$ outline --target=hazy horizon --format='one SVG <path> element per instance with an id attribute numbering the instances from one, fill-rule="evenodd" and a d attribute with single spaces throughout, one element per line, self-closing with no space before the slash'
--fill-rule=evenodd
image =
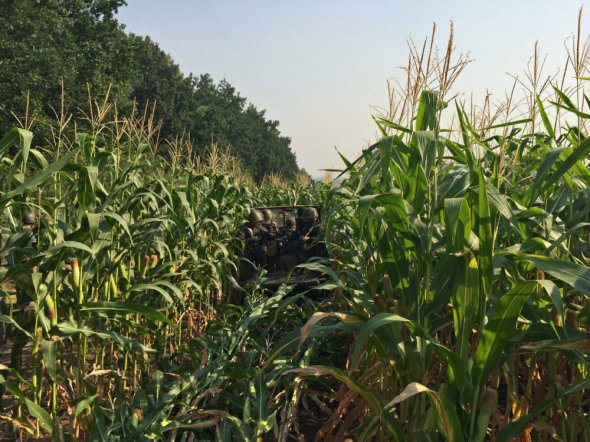
<path id="1" fill-rule="evenodd" d="M 373 106 L 384 107 L 387 103 L 387 79 L 400 77 L 399 67 L 408 62 L 406 40 L 410 37 L 420 42 L 431 33 L 433 21 L 437 23 L 437 44 L 444 48 L 448 37 L 450 20 L 454 22 L 455 44 L 459 52 L 468 52 L 473 61 L 461 76 L 456 86 L 465 98 L 472 94 L 483 99 L 487 89 L 498 99 L 514 82 L 506 73 L 521 74 L 533 52 L 535 40 L 539 40 L 541 56 L 547 55 L 546 74 L 553 73 L 565 60 L 564 40 L 576 30 L 579 8 L 588 2 L 574 1 L 553 2 L 548 0 L 515 2 L 505 0 L 481 5 L 462 0 L 446 4 L 432 0 L 417 3 L 377 0 L 359 4 L 350 0 L 315 2 L 305 0 L 292 4 L 267 0 L 251 1 L 205 1 L 175 0 L 164 2 L 153 0 L 128 0 L 128 6 L 121 8 L 118 17 L 129 32 L 149 36 L 170 54 L 185 74 L 211 74 L 216 81 L 225 79 L 259 109 L 265 109 L 268 117 L 279 121 L 282 134 L 290 137 L 299 165 L 315 176 L 322 175 L 321 169 L 340 167 L 342 163 L 334 147 L 348 157 L 354 157 L 378 134 L 371 117 Z M 582 34 L 590 35 L 590 15 L 583 21 Z"/>

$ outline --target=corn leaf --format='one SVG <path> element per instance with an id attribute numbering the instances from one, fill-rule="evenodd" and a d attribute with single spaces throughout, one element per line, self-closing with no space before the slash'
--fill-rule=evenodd
<path id="1" fill-rule="evenodd" d="M 172 325 L 172 322 L 164 314 L 146 305 L 127 302 L 100 301 L 100 302 L 85 303 L 80 306 L 80 311 L 89 312 L 106 313 L 110 312 L 122 315 L 131 314 L 133 313 L 140 314 L 150 320 L 156 322 L 161 322 Z"/>
<path id="2" fill-rule="evenodd" d="M 522 254 L 516 254 L 521 259 L 530 262 L 536 267 L 541 270 L 573 287 L 585 295 L 590 296 L 590 268 L 570 262 L 562 261 L 538 255 Z"/>
<path id="3" fill-rule="evenodd" d="M 537 282 L 528 282 L 523 284 L 519 284 L 507 293 L 501 296 L 498 302 L 490 316 L 483 330 L 480 342 L 475 353 L 472 371 L 472 377 L 475 388 L 481 388 L 485 383 L 490 373 L 501 361 L 500 357 L 503 351 L 506 341 L 514 334 L 517 320 L 521 310 L 528 297 L 535 292 L 537 286 Z"/>
<path id="4" fill-rule="evenodd" d="M 389 409 L 395 405 L 406 400 L 415 395 L 426 392 L 436 412 L 437 418 L 437 422 L 439 429 L 445 438 L 451 442 L 463 440 L 463 432 L 461 424 L 457 414 L 454 408 L 448 399 L 444 396 L 432 390 L 417 382 L 412 382 L 398 395 L 391 400 L 384 408 Z"/>

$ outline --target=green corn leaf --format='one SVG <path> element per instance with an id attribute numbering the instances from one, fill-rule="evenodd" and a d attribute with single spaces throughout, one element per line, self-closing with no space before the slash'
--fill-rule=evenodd
<path id="1" fill-rule="evenodd" d="M 466 198 L 445 198 L 444 203 L 446 222 L 446 229 L 448 244 L 448 248 L 449 252 L 461 252 L 468 247 L 472 227 L 471 224 L 471 213 Z"/>
<path id="2" fill-rule="evenodd" d="M 340 279 L 334 270 L 322 263 L 316 262 L 309 262 L 307 263 L 300 264 L 296 267 L 304 269 L 311 271 L 319 272 L 330 277 L 331 281 L 338 286 L 341 286 L 342 284 Z"/>
<path id="3" fill-rule="evenodd" d="M 433 340 L 432 343 L 436 354 L 446 362 L 446 368 L 447 378 L 450 386 L 457 389 L 456 390 L 460 393 L 470 394 L 472 390 L 470 375 L 468 368 L 460 357 L 460 356 L 455 353 L 444 346 L 437 343 Z"/>
<path id="4" fill-rule="evenodd" d="M 78 202 L 83 208 L 94 207 L 97 183 L 98 179 L 98 168 L 95 166 L 83 166 L 80 172 L 80 178 L 78 188 Z"/>
<path id="5" fill-rule="evenodd" d="M 130 292 L 135 293 L 141 293 L 146 292 L 152 290 L 156 291 L 162 295 L 166 302 L 170 305 L 174 305 L 174 300 L 166 290 L 159 285 L 155 284 L 140 284 L 133 286 L 130 290 Z"/>
<path id="6" fill-rule="evenodd" d="M 377 118 L 373 117 L 373 120 L 377 123 L 381 130 L 381 132 L 383 136 L 387 136 L 386 132 L 382 130 L 382 127 L 388 127 L 405 133 L 409 133 L 413 132 L 409 129 L 399 124 L 389 120 L 382 118 Z"/>
<path id="7" fill-rule="evenodd" d="M 557 285 L 553 281 L 549 280 L 537 280 L 538 283 L 544 290 L 550 298 L 554 305 L 558 314 L 559 314 L 562 319 L 564 318 L 565 309 L 562 295 Z"/>
<path id="8" fill-rule="evenodd" d="M 49 167 L 49 164 L 45 157 L 44 157 L 42 153 L 35 149 L 31 149 L 30 152 L 29 152 L 37 163 L 39 168 L 42 169 Z"/>
<path id="9" fill-rule="evenodd" d="M 367 416 L 362 424 L 357 428 L 356 432 L 357 440 L 364 441 L 372 440 L 376 432 L 384 428 L 387 430 L 389 436 L 393 437 L 396 442 L 405 442 L 406 440 L 402 426 L 394 416 L 389 413 L 385 413 L 385 423 L 383 423 L 379 416 L 375 414 Z"/>
<path id="10" fill-rule="evenodd" d="M 26 166 L 28 155 L 32 141 L 33 135 L 30 131 L 20 128 L 12 128 L 0 141 L 0 159 L 8 149 L 18 143 L 20 144 L 23 157 L 23 162 Z"/>
<path id="11" fill-rule="evenodd" d="M 582 222 L 577 224 L 569 229 L 565 232 L 556 240 L 552 241 L 550 246 L 547 248 L 546 253 L 549 254 L 555 249 L 559 248 L 567 238 L 571 238 L 573 233 L 579 230 L 590 226 L 590 223 L 586 222 Z"/>
<path id="12" fill-rule="evenodd" d="M 379 328 L 394 323 L 407 323 L 413 325 L 417 330 L 420 327 L 412 321 L 395 314 L 385 313 L 380 313 L 370 319 L 361 327 L 352 355 L 352 367 L 358 367 L 358 358 L 365 344 L 373 332 Z"/>
<path id="13" fill-rule="evenodd" d="M 421 165 L 425 175 L 429 181 L 431 178 L 431 171 L 436 159 L 437 148 L 439 144 L 434 136 L 434 132 L 428 131 L 415 131 L 412 137 L 412 141 L 411 145 L 416 147 L 415 148 L 419 151 L 421 159 Z"/>
<path id="14" fill-rule="evenodd" d="M 28 410 L 31 415 L 32 416 L 37 419 L 41 426 L 44 430 L 50 433 L 52 432 L 53 426 L 52 420 L 48 412 L 40 406 L 29 399 L 25 397 L 25 402 Z"/>
<path id="15" fill-rule="evenodd" d="M 570 262 L 562 261 L 538 255 L 522 254 L 517 254 L 518 258 L 530 262 L 537 268 L 543 271 L 573 287 L 585 295 L 590 296 L 590 268 Z"/>
<path id="16" fill-rule="evenodd" d="M 110 218 L 117 222 L 123 229 L 127 235 L 128 235 L 130 240 L 133 242 L 133 237 L 131 234 L 128 223 L 125 220 L 122 216 L 117 213 L 113 212 L 103 212 L 101 215 L 106 218 Z"/>
<path id="17" fill-rule="evenodd" d="M 147 352 L 155 352 L 155 350 L 145 346 L 134 340 L 111 331 L 105 332 L 97 332 L 85 326 L 78 326 L 74 323 L 70 322 L 63 322 L 57 325 L 57 327 L 62 334 L 67 335 L 81 334 L 88 337 L 94 336 L 104 340 L 112 341 L 119 345 L 122 348 L 131 351 L 140 353 Z"/>
<path id="18" fill-rule="evenodd" d="M 437 423 L 440 431 L 447 440 L 451 442 L 459 441 L 463 440 L 463 430 L 458 416 L 453 406 L 445 396 L 434 391 L 417 382 L 408 384 L 405 389 L 385 406 L 386 409 L 390 409 L 395 405 L 406 400 L 415 395 L 426 392 L 436 412 L 437 418 Z"/>
<path id="19" fill-rule="evenodd" d="M 64 168 L 77 152 L 77 148 L 72 150 L 53 163 L 51 165 L 25 181 L 15 189 L 0 196 L 0 208 L 13 198 L 23 193 L 29 189 L 40 185 L 44 182 L 54 173 Z"/>
<path id="20" fill-rule="evenodd" d="M 245 423 L 241 420 L 234 416 L 227 414 L 226 418 L 230 423 L 232 427 L 235 431 L 234 436 L 238 436 L 240 440 L 244 442 L 248 442 L 254 439 L 250 426 Z"/>
<path id="21" fill-rule="evenodd" d="M 178 287 L 171 283 L 167 281 L 163 280 L 159 280 L 154 283 L 161 287 L 166 288 L 175 295 L 179 302 L 181 306 L 185 306 L 185 301 L 182 292 Z"/>
<path id="22" fill-rule="evenodd" d="M 382 137 L 386 137 L 387 136 L 387 132 L 384 128 L 384 125 L 377 119 L 373 116 L 372 117 L 373 121 L 374 121 L 378 128 L 380 132 Z"/>
<path id="23" fill-rule="evenodd" d="M 74 249 L 83 251 L 88 253 L 94 257 L 95 253 L 91 248 L 84 244 L 80 242 L 76 241 L 63 241 L 49 248 L 45 254 L 49 256 L 54 255 L 64 249 Z"/>
<path id="24" fill-rule="evenodd" d="M 483 298 L 485 300 L 490 296 L 493 280 L 493 264 L 492 260 L 493 250 L 493 244 L 492 227 L 490 209 L 486 188 L 486 182 L 481 168 L 478 172 L 478 183 L 479 187 L 478 196 L 478 218 L 479 248 L 478 261 L 480 269 Z"/>
<path id="25" fill-rule="evenodd" d="M 529 206 L 533 203 L 537 197 L 547 191 L 551 186 L 555 184 L 563 177 L 583 158 L 590 152 L 590 139 L 584 139 L 578 147 L 573 147 L 552 149 L 544 158 L 539 168 L 531 189 L 529 200 Z M 553 167 L 555 169 L 552 173 Z"/>
<path id="26" fill-rule="evenodd" d="M 559 97 L 562 103 L 550 101 L 553 104 L 559 107 L 567 110 L 575 114 L 584 118 L 590 118 L 590 114 L 587 114 L 580 111 L 566 94 L 553 85 L 551 86 Z"/>
<path id="27" fill-rule="evenodd" d="M 56 365 L 57 357 L 57 341 L 42 340 L 42 347 L 43 359 L 47 372 L 52 380 L 56 380 L 57 369 Z"/>
<path id="28" fill-rule="evenodd" d="M 520 119 L 492 125 L 481 130 L 486 131 L 493 129 L 495 129 L 507 127 L 512 127 L 520 124 L 524 124 L 529 123 L 533 121 L 531 118 L 527 118 L 523 119 Z"/>
<path id="29" fill-rule="evenodd" d="M 457 350 L 460 357 L 466 362 L 469 355 L 469 341 L 472 333 L 472 329 L 476 319 L 479 307 L 480 300 L 479 271 L 476 258 L 472 252 L 467 252 L 457 259 L 458 267 L 454 287 L 451 296 L 451 303 L 453 307 L 454 329 L 457 340 Z"/>
<path id="30" fill-rule="evenodd" d="M 514 334 L 517 320 L 521 310 L 528 297 L 535 292 L 538 286 L 536 282 L 529 282 L 518 285 L 507 293 L 501 296 L 482 332 L 481 339 L 475 353 L 472 371 L 472 377 L 475 389 L 484 386 L 490 373 L 500 362 L 500 357 L 503 351 L 506 341 Z"/>
<path id="31" fill-rule="evenodd" d="M 555 139 L 555 133 L 553 127 L 550 122 L 545 110 L 544 106 L 538 94 L 535 96 L 537 105 L 538 108 L 545 128 L 552 139 Z"/>
<path id="32" fill-rule="evenodd" d="M 123 315 L 135 313 L 140 314 L 146 318 L 155 322 L 159 321 L 171 325 L 173 323 L 164 314 L 146 305 L 127 302 L 122 302 L 102 301 L 100 302 L 95 302 L 82 304 L 80 307 L 80 311 L 89 312 L 107 312 L 105 313 L 111 312 Z"/>
<path id="33" fill-rule="evenodd" d="M 440 104 L 438 92 L 425 90 L 421 93 L 418 106 L 415 123 L 415 131 L 424 131 L 435 128 L 438 124 L 438 113 Z"/>
<path id="34" fill-rule="evenodd" d="M 87 398 L 80 400 L 77 404 L 69 418 L 69 424 L 70 434 L 74 434 L 73 426 L 73 422 L 84 410 L 89 409 L 91 410 L 94 403 L 98 396 L 98 393 Z"/>
<path id="35" fill-rule="evenodd" d="M 353 163 L 351 163 L 337 148 L 336 150 L 339 156 L 345 165 L 347 170 L 351 169 L 353 167 Z"/>
<path id="36" fill-rule="evenodd" d="M 8 316 L 1 314 L 0 315 L 0 322 L 14 326 L 16 328 L 26 335 L 28 338 L 33 339 L 32 335 L 20 325 L 13 319 Z"/>
<path id="37" fill-rule="evenodd" d="M 87 225 L 88 230 L 90 233 L 92 238 L 96 238 L 99 228 L 100 218 L 100 214 L 89 212 L 84 213 L 83 221 L 84 229 Z"/>

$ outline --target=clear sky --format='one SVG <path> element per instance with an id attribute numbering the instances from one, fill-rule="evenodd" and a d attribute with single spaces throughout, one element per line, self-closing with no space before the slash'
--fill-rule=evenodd
<path id="1" fill-rule="evenodd" d="M 184 73 L 210 73 L 216 81 L 225 79 L 260 109 L 266 109 L 268 117 L 280 121 L 280 132 L 290 137 L 299 164 L 314 176 L 322 174 L 321 169 L 342 166 L 334 146 L 351 158 L 376 137 L 371 106 L 384 106 L 387 102 L 386 79 L 401 75 L 399 69 L 407 60 L 406 39 L 410 36 L 420 42 L 430 33 L 433 21 L 437 23 L 438 44 L 445 48 L 450 19 L 454 21 L 456 46 L 459 51 L 469 52 L 473 61 L 462 75 L 457 87 L 467 95 L 483 95 L 487 89 L 500 97 L 512 83 L 506 72 L 521 74 L 532 53 L 535 40 L 539 40 L 541 54 L 547 54 L 547 68 L 552 70 L 563 64 L 565 57 L 564 40 L 576 30 L 578 9 L 590 1 L 570 0 L 496 0 L 492 1 L 460 0 L 296 0 L 128 0 L 128 6 L 121 8 L 118 17 L 130 32 L 149 36 L 171 55 Z M 590 5 L 586 5 L 582 33 L 590 35 Z"/>

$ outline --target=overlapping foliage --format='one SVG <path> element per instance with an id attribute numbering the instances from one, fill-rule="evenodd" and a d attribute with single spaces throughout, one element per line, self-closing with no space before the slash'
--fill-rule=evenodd
<path id="1" fill-rule="evenodd" d="M 588 267 L 588 138 L 577 128 L 552 128 L 542 106 L 545 132 L 525 133 L 519 127 L 530 120 L 517 121 L 507 136 L 483 137 L 457 105 L 460 138 L 455 139 L 439 129 L 440 114 L 447 107 L 438 93 L 424 91 L 411 127 L 380 121 L 383 137 L 354 162 L 345 160 L 346 179 L 338 187 L 314 196 L 308 190 L 269 178 L 266 187 L 253 191 L 226 174 L 194 174 L 180 163 L 163 164 L 153 152 L 148 131 L 100 124 L 92 134 L 77 133 L 71 145 L 64 135 L 52 155 L 31 147 L 32 133 L 14 128 L 0 143 L 2 186 L 0 201 L 5 226 L 1 256 L 7 265 L 2 270 L 4 303 L 2 318 L 12 359 L 1 365 L 5 428 L 39 437 L 120 440 L 192 438 L 216 440 L 304 437 L 334 441 L 351 434 L 362 440 L 507 440 L 532 436 L 539 440 L 580 440 L 588 435 L 588 297 L 590 282 Z M 301 294 L 289 297 L 289 285 L 269 296 L 256 280 L 243 289 L 235 283 L 234 229 L 249 207 L 264 204 L 308 202 L 322 198 L 331 260 L 302 265 L 330 277 L 322 287 L 334 296 L 320 305 Z M 33 209 L 40 221 L 38 231 L 21 230 L 18 217 L 26 209 Z M 564 98 L 558 106 L 585 120 L 588 116 Z M 513 161 L 510 173 L 499 173 L 501 161 Z"/>
<path id="2" fill-rule="evenodd" d="M 450 441 L 506 440 L 532 434 L 536 440 L 586 440 L 590 434 L 588 419 L 588 303 L 590 271 L 587 267 L 588 245 L 588 209 L 590 177 L 587 166 L 590 141 L 577 127 L 553 129 L 541 107 L 547 133 L 523 133 L 519 127 L 531 121 L 516 122 L 508 136 L 483 137 L 470 123 L 460 105 L 456 109 L 462 137 L 457 142 L 439 130 L 440 113 L 446 106 L 435 92 L 423 91 L 412 127 L 390 124 L 398 134 L 388 135 L 381 125 L 384 137 L 354 162 L 347 162 L 348 179 L 329 198 L 328 232 L 332 232 L 332 251 L 339 276 L 332 281 L 338 288 L 339 319 L 352 325 L 356 332 L 345 368 L 339 375 L 353 392 L 342 409 L 356 415 L 362 425 L 356 431 L 359 440 L 438 440 L 441 436 Z M 312 367 L 301 370 L 301 374 L 334 375 L 334 368 Z M 565 98 L 559 106 L 579 116 L 587 117 Z M 500 161 L 512 161 L 511 174 L 499 174 Z M 344 424 L 334 422 L 327 437 Z"/>
<path id="3" fill-rule="evenodd" d="M 168 164 L 154 153 L 153 132 L 140 121 L 102 122 L 100 106 L 90 113 L 90 133 L 69 133 L 62 117 L 52 150 L 31 147 L 32 132 L 15 128 L 0 141 L 0 164 L 3 241 L 0 251 L 3 310 L 0 318 L 8 339 L 0 369 L 4 406 L 0 416 L 10 434 L 84 440 L 345 440 L 471 441 L 550 440 L 590 440 L 588 361 L 590 272 L 588 268 L 590 145 L 585 126 L 590 116 L 578 65 L 573 92 L 551 85 L 550 96 L 534 86 L 531 113 L 510 121 L 509 103 L 501 123 L 467 114 L 460 100 L 449 99 L 449 89 L 466 61 L 451 62 L 453 41 L 439 63 L 422 54 L 408 76 L 415 86 L 405 93 L 401 115 L 393 111 L 376 121 L 383 137 L 353 161 L 346 159 L 339 187 L 317 193 L 270 175 L 260 187 L 244 185 L 237 164 L 228 159 L 230 174 L 224 172 L 224 154 L 211 149 L 209 168 L 172 142 Z M 330 292 L 330 298 L 317 302 L 285 285 L 275 293 L 264 292 L 260 277 L 240 288 L 236 282 L 235 227 L 252 205 L 321 202 L 330 259 L 310 261 L 300 267 L 328 276 L 319 289 Z M 22 230 L 18 218 L 28 208 L 40 219 L 38 230 Z M 440 121 L 456 121 L 457 126 L 443 127 Z"/>
<path id="4" fill-rule="evenodd" d="M 269 395 L 260 367 L 276 330 L 260 328 L 262 323 L 304 323 L 300 309 L 293 309 L 273 321 L 269 314 L 294 303 L 283 300 L 287 290 L 267 300 L 255 286 L 246 293 L 235 282 L 238 246 L 233 235 L 251 206 L 310 199 L 309 191 L 295 184 L 261 190 L 245 186 L 238 180 L 246 176 L 233 161 L 233 176 L 222 171 L 230 159 L 220 160 L 212 150 L 207 158 L 196 159 L 186 156 L 176 163 L 164 161 L 155 153 L 152 130 L 137 120 L 106 122 L 98 118 L 92 122 L 93 133 L 70 132 L 66 118 L 52 150 L 32 147 L 33 132 L 15 128 L 0 140 L 0 205 L 2 228 L 0 260 L 2 343 L 0 374 L 3 406 L 1 427 L 16 437 L 19 433 L 37 438 L 51 435 L 54 440 L 142 440 L 198 431 L 200 441 L 215 434 L 264 434 L 276 420 L 276 410 L 265 415 L 257 404 Z M 22 229 L 21 214 L 32 210 L 39 223 L 31 230 Z M 285 365 L 272 366 L 270 372 L 289 369 Z M 97 104 L 93 112 L 104 114 Z"/>

